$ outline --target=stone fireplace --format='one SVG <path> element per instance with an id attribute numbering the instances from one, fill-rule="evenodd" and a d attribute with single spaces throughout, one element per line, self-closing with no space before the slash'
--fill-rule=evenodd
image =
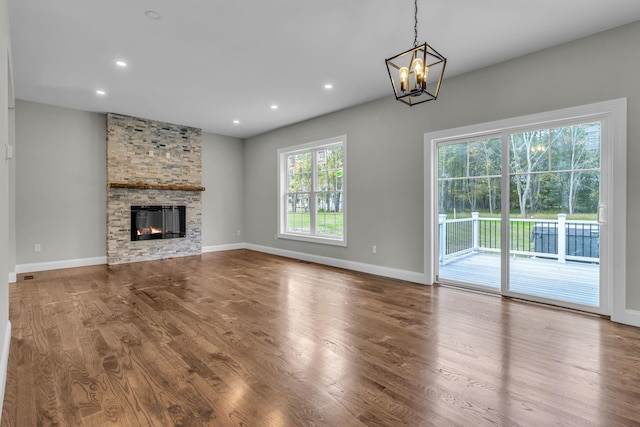
<path id="1" fill-rule="evenodd" d="M 110 113 L 107 116 L 107 263 L 114 264 L 201 254 L 201 212 L 202 208 L 201 193 L 204 189 L 201 180 L 201 130 L 193 128 Z M 158 231 L 151 232 L 152 226 L 138 228 L 132 221 L 134 208 L 151 208 L 155 213 L 146 216 L 144 221 L 148 222 L 164 216 L 165 221 L 171 221 L 183 226 L 183 230 L 175 230 L 174 224 L 162 235 L 170 238 L 158 238 Z M 149 234 L 138 239 L 133 238 L 136 233 Z"/>

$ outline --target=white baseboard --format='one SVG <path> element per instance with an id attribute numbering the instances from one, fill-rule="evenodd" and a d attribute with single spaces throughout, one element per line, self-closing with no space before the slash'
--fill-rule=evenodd
<path id="1" fill-rule="evenodd" d="M 636 310 L 629 309 L 625 309 L 620 313 L 616 313 L 615 309 L 610 319 L 615 322 L 637 327 L 640 327 L 640 311 Z"/>
<path id="2" fill-rule="evenodd" d="M 8 283 L 15 283 L 17 280 L 17 273 L 13 272 L 10 272 L 8 278 Z"/>
<path id="3" fill-rule="evenodd" d="M 234 244 L 219 245 L 211 246 L 203 246 L 201 252 L 204 253 L 209 253 L 214 252 L 231 250 L 246 249 L 246 246 L 247 247 L 245 243 L 236 243 Z"/>
<path id="4" fill-rule="evenodd" d="M 417 283 L 428 284 L 423 273 L 409 271 L 363 263 L 328 257 L 281 249 L 258 245 L 243 243 L 236 243 L 234 244 L 212 246 L 203 246 L 201 252 L 204 253 L 242 249 L 247 249 L 310 262 L 372 274 Z M 42 271 L 107 264 L 106 256 L 80 259 L 16 265 L 16 274 Z"/>
<path id="5" fill-rule="evenodd" d="M 51 270 L 98 265 L 107 264 L 107 256 L 103 257 L 98 257 L 78 259 L 65 260 L 49 262 L 35 263 L 16 265 L 16 274 Z"/>
<path id="6" fill-rule="evenodd" d="M 286 250 L 258 245 L 246 244 L 247 249 L 310 262 L 372 274 L 422 284 L 428 284 L 423 273 L 409 271 L 380 266 L 351 261 L 328 257 Z"/>
<path id="7" fill-rule="evenodd" d="M 6 381 L 8 370 L 9 353 L 11 338 L 11 322 L 7 320 L 7 324 L 5 332 L 5 337 L 2 349 L 2 353 L 0 356 L 0 422 L 1 420 L 2 412 L 2 408 L 4 400 Z"/>

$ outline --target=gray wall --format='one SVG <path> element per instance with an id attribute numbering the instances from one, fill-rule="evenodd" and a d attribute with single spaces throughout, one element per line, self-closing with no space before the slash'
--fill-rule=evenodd
<path id="1" fill-rule="evenodd" d="M 106 138 L 105 115 L 17 100 L 16 105 L 16 139 L 17 143 L 16 170 L 16 243 L 17 264 L 25 264 L 106 256 Z M 34 244 L 41 244 L 41 253 L 34 253 Z"/>
<path id="2" fill-rule="evenodd" d="M 12 160 L 8 163 L 9 173 L 9 249 L 9 271 L 14 274 L 15 270 L 16 260 L 16 253 L 15 249 L 16 245 L 16 221 L 15 214 L 16 194 L 15 179 L 16 161 Z M 16 156 L 15 149 L 15 108 L 9 108 L 9 143 L 14 147 L 14 160 Z"/>
<path id="3" fill-rule="evenodd" d="M 640 121 L 634 119 L 640 116 L 640 81 L 637 71 L 640 67 L 640 21 L 632 24 L 460 76 L 445 80 L 437 101 L 410 108 L 390 97 L 274 131 L 245 141 L 245 242 L 418 272 L 423 272 L 424 241 L 423 236 L 424 203 L 423 190 L 423 133 L 624 97 L 628 97 L 628 219 L 633 222 L 633 215 L 640 207 L 640 197 L 633 183 L 640 181 L 640 169 L 632 166 L 640 160 Z M 343 134 L 348 136 L 348 248 L 343 248 L 276 239 L 276 149 Z M 632 243 L 640 240 L 640 229 L 629 227 L 627 254 L 627 278 L 640 277 L 640 264 L 633 261 L 640 257 L 640 247 Z M 630 280 L 627 287 L 628 308 L 640 309 L 640 285 Z M 372 244 L 378 245 L 378 255 L 371 254 Z"/>
<path id="4" fill-rule="evenodd" d="M 202 132 L 202 182 L 206 190 L 202 195 L 203 222 L 202 227 L 202 247 L 232 244 L 244 241 L 242 225 L 243 199 L 242 195 L 243 187 L 243 142 L 239 139 Z M 242 235 L 236 234 L 239 229 Z"/>
<path id="5" fill-rule="evenodd" d="M 9 312 L 8 301 L 9 297 L 8 288 L 8 273 L 12 271 L 9 224 L 10 200 L 8 191 L 9 183 L 9 165 L 11 161 L 5 160 L 4 147 L 11 142 L 10 135 L 10 124 L 9 109 L 11 105 L 10 94 L 10 80 L 8 71 L 7 58 L 11 55 L 8 19 L 8 8 L 6 0 L 0 0 L 0 285 L 0 355 L 4 354 L 8 349 L 4 347 L 5 336 L 9 318 Z M 0 374 L 0 379 L 6 378 L 3 370 Z M 4 396 L 4 388 L 0 393 L 0 397 Z M 4 382 L 0 380 L 0 386 L 4 387 Z M 4 369 L 3 365 L 0 369 Z"/>
<path id="6" fill-rule="evenodd" d="M 394 101 L 385 100 L 361 106 L 285 128 L 259 137 L 245 141 L 245 226 L 247 230 L 246 241 L 250 243 L 417 272 L 423 271 L 423 201 L 422 139 L 424 131 L 416 126 L 396 127 L 394 121 L 409 122 L 402 114 L 407 114 L 415 120 L 425 121 L 422 116 L 439 104 L 426 105 L 424 109 L 404 107 Z M 348 247 L 339 247 L 286 240 L 275 240 L 276 226 L 277 148 L 343 135 L 347 134 Z M 372 245 L 378 245 L 378 254 L 372 254 Z"/>
<path id="7" fill-rule="evenodd" d="M 104 114 L 93 113 L 19 100 L 16 105 L 16 244 L 18 265 L 80 259 L 106 256 L 106 118 Z M 208 189 L 203 194 L 203 246 L 227 245 L 243 241 L 235 232 L 242 227 L 242 141 L 234 138 L 202 133 L 202 151 L 203 185 Z M 38 242 L 43 250 L 35 254 L 32 246 Z"/>

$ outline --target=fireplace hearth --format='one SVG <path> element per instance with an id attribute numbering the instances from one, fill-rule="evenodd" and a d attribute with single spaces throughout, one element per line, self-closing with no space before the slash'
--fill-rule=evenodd
<path id="1" fill-rule="evenodd" d="M 154 205 L 150 206 L 131 206 L 131 241 L 163 239 L 182 238 L 186 236 L 186 206 L 171 206 Z"/>

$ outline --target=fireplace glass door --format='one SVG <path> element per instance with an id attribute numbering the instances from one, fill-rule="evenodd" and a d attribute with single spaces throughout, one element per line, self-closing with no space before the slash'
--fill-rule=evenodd
<path id="1" fill-rule="evenodd" d="M 186 222 L 185 220 L 186 206 L 131 206 L 131 241 L 158 239 L 183 238 L 186 234 Z"/>

